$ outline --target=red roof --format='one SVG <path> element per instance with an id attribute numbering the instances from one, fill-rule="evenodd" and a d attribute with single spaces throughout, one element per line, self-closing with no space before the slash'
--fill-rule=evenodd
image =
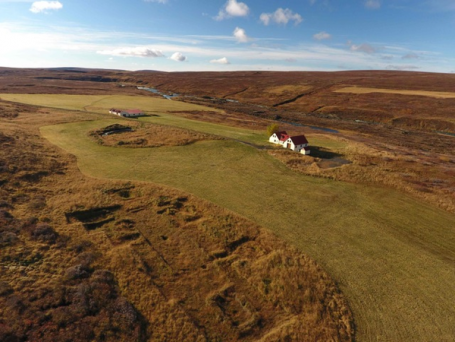
<path id="1" fill-rule="evenodd" d="M 287 135 L 286 131 L 278 131 L 280 132 L 275 132 L 276 136 L 277 134 L 278 139 L 280 139 L 280 141 L 283 135 Z"/>
<path id="2" fill-rule="evenodd" d="M 309 144 L 305 136 L 303 135 L 298 135 L 300 136 L 296 136 L 290 137 L 290 138 L 294 144 L 295 145 Z"/>

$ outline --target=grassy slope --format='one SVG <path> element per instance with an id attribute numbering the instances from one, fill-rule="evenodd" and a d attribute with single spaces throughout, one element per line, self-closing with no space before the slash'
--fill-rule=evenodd
<path id="1" fill-rule="evenodd" d="M 213 141 L 197 143 L 191 146 L 133 150 L 98 146 L 86 137 L 87 131 L 107 125 L 110 120 L 42 127 L 42 134 L 52 142 L 77 156 L 80 169 L 86 174 L 101 178 L 144 180 L 168 185 L 185 190 L 250 218 L 296 245 L 318 261 L 338 282 L 350 301 L 358 324 L 358 337 L 359 341 L 388 340 L 450 340 L 455 334 L 455 292 L 452 287 L 455 282 L 455 216 L 422 204 L 411 198 L 393 191 L 307 177 L 292 172 L 266 154 L 255 149 L 232 141 Z"/>

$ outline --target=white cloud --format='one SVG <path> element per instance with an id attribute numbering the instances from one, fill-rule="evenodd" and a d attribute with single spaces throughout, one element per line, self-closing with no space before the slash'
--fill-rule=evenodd
<path id="1" fill-rule="evenodd" d="M 210 63 L 215 64 L 223 64 L 227 65 L 231 63 L 229 61 L 226 57 L 222 57 L 224 58 L 210 60 Z"/>
<path id="2" fill-rule="evenodd" d="M 381 1 L 379 0 L 369 0 L 365 1 L 365 7 L 369 9 L 379 9 L 381 6 Z"/>
<path id="3" fill-rule="evenodd" d="M 249 8 L 245 3 L 241 2 L 237 2 L 237 0 L 228 0 L 223 9 L 220 10 L 218 16 L 215 17 L 215 20 L 221 20 L 226 19 L 232 17 L 244 17 L 248 15 L 250 10 L 249 9 Z"/>
<path id="4" fill-rule="evenodd" d="M 388 65 L 387 64 L 386 69 L 391 70 L 408 71 L 419 70 L 420 68 L 420 67 L 413 65 Z"/>
<path id="5" fill-rule="evenodd" d="M 146 2 L 152 2 L 164 4 L 168 3 L 168 0 L 143 0 Z"/>
<path id="6" fill-rule="evenodd" d="M 313 38 L 320 41 L 323 40 L 330 39 L 332 36 L 328 33 L 327 33 L 324 31 L 318 33 L 313 35 Z"/>
<path id="7" fill-rule="evenodd" d="M 238 40 L 237 41 L 241 43 L 245 43 L 249 41 L 250 39 L 247 35 L 244 29 L 237 27 L 236 28 L 233 33 L 234 37 Z"/>
<path id="8" fill-rule="evenodd" d="M 377 52 L 377 49 L 371 45 L 367 43 L 365 43 L 358 45 L 353 44 L 351 41 L 347 41 L 349 42 L 347 43 L 350 48 L 351 51 L 356 52 L 361 52 L 369 54 L 373 54 Z"/>
<path id="9" fill-rule="evenodd" d="M 38 13 L 45 12 L 49 10 L 59 10 L 63 8 L 63 4 L 58 1 L 36 1 L 32 3 L 30 10 L 30 11 L 34 13 Z"/>
<path id="10" fill-rule="evenodd" d="M 134 48 L 123 48 L 111 50 L 101 50 L 96 52 L 99 54 L 106 55 L 119 56 L 123 56 L 144 57 L 152 58 L 159 57 L 164 57 L 164 55 L 161 51 L 147 48 L 148 47 L 136 47 Z"/>
<path id="11" fill-rule="evenodd" d="M 187 59 L 187 57 L 183 55 L 183 54 L 179 52 L 176 52 L 169 58 L 175 61 L 182 62 L 186 61 Z"/>
<path id="12" fill-rule="evenodd" d="M 404 59 L 420 59 L 420 56 L 415 53 L 409 53 L 405 55 L 401 58 Z"/>
<path id="13" fill-rule="evenodd" d="M 297 25 L 303 21 L 303 19 L 301 15 L 297 13 L 295 13 L 291 10 L 287 8 L 285 9 L 279 8 L 273 13 L 263 13 L 260 15 L 260 19 L 265 26 L 269 25 L 272 21 L 273 23 L 286 25 L 289 21 L 294 21 L 294 24 Z"/>
<path id="14" fill-rule="evenodd" d="M 428 0 L 424 3 L 428 6 L 434 10 L 439 11 L 451 11 L 455 10 L 455 2 L 452 0 Z"/>

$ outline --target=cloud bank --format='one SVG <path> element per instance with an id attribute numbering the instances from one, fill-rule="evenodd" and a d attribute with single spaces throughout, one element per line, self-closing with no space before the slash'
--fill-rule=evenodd
<path id="1" fill-rule="evenodd" d="M 144 57 L 150 58 L 163 57 L 164 57 L 164 55 L 161 51 L 147 48 L 145 47 L 137 47 L 135 48 L 123 48 L 111 50 L 101 50 L 96 52 L 99 54 L 105 55 L 120 56 Z"/>

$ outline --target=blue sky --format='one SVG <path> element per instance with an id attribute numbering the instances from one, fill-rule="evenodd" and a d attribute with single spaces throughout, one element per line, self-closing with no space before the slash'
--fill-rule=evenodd
<path id="1" fill-rule="evenodd" d="M 134 70 L 192 71 L 273 70 L 320 70 L 325 71 L 378 69 L 447 72 L 455 72 L 455 0 L 227 0 L 64 0 L 54 1 L 0 0 L 0 67 L 61 67 L 65 66 Z"/>

